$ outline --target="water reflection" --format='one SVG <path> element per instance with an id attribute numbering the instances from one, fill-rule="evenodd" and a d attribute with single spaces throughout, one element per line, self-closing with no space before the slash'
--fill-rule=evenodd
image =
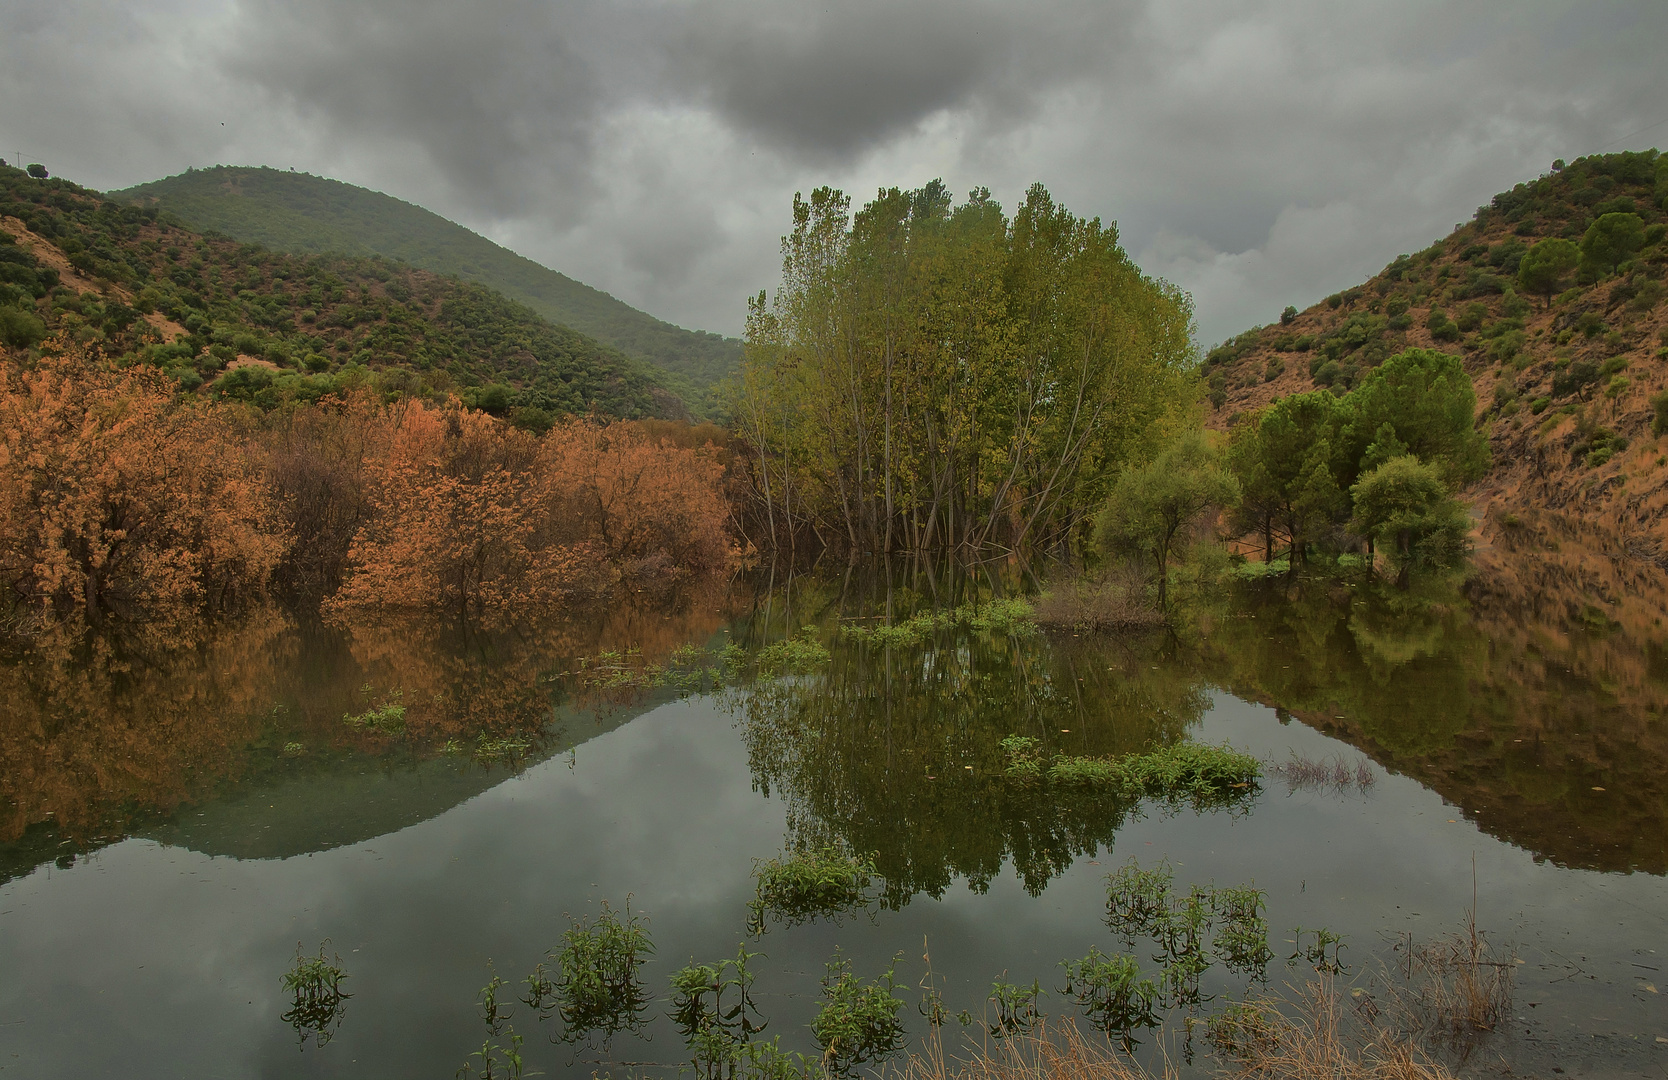
<path id="1" fill-rule="evenodd" d="M 1459 807 L 1485 831 L 1564 867 L 1668 874 L 1668 731 L 1662 719 L 1668 696 L 1663 630 L 1668 576 L 1648 561 L 1597 555 L 1574 538 L 1557 539 L 1509 537 L 1518 549 L 1485 549 L 1468 578 L 1427 582 L 1406 593 L 1365 578 L 1322 577 L 1268 582 L 1198 608 L 1185 638 L 1200 673 L 1238 696 L 1274 706 L 1313 727 L 1354 744 L 1387 768 L 1414 777 Z"/>
<path id="2" fill-rule="evenodd" d="M 726 620 L 722 595 L 701 594 L 665 611 L 626 606 L 549 623 L 485 630 L 424 619 L 329 625 L 300 623 L 277 608 L 262 608 L 223 624 L 184 621 L 102 629 L 49 625 L 0 662 L 0 882 L 134 834 L 240 859 L 279 857 L 351 843 L 422 821 L 500 782 L 507 774 L 622 724 L 651 704 L 602 715 L 571 698 L 560 675 L 576 657 L 617 642 L 656 656 L 716 633 Z M 395 703 L 402 710 L 397 723 L 349 723 Z"/>
<path id="3" fill-rule="evenodd" d="M 1362 576 L 1321 575 L 1248 584 L 1193 602 L 1173 631 L 1126 638 L 1052 636 L 947 626 L 890 646 L 840 633 L 840 627 L 900 624 L 919 611 L 945 611 L 1024 587 L 1013 567 L 950 575 L 931 565 L 759 580 L 663 609 L 626 605 L 561 621 L 485 630 L 427 620 L 302 624 L 271 608 L 223 624 L 163 623 L 96 634 L 51 627 L 0 663 L 0 881 L 131 834 L 238 858 L 277 857 L 352 843 L 424 821 L 524 768 L 676 695 L 676 683 L 598 688 L 566 676 L 612 648 L 641 666 L 676 665 L 680 649 L 730 641 L 747 653 L 813 638 L 829 659 L 725 692 L 746 744 L 756 789 L 786 802 L 790 849 L 872 853 L 892 907 L 919 893 L 940 897 L 958 875 L 981 891 L 1010 858 L 1033 893 L 1077 859 L 1108 847 L 1134 807 L 1111 798 L 1043 798 L 1005 780 L 1002 738 L 1037 738 L 1041 755 L 1121 756 L 1185 739 L 1222 688 L 1352 743 L 1385 768 L 1418 778 L 1495 835 L 1565 867 L 1668 874 L 1667 573 L 1624 552 L 1594 552 L 1591 538 L 1522 525 L 1482 552 L 1470 577 L 1397 590 Z M 398 725 L 343 722 L 398 702 Z"/>
<path id="4" fill-rule="evenodd" d="M 760 682 L 734 698 L 757 788 L 786 802 L 791 846 L 807 851 L 831 844 L 871 856 L 885 883 L 884 903 L 896 907 L 918 893 L 939 897 L 957 876 L 982 892 L 1009 858 L 1033 894 L 1080 856 L 1108 848 L 1133 805 L 1116 796 L 1087 793 L 1063 799 L 1012 781 L 1001 740 L 1014 735 L 1036 738 L 1044 759 L 1054 755 L 1119 756 L 1179 741 L 1210 704 L 1206 685 L 1186 666 L 1175 663 L 1164 640 L 1118 643 L 953 627 L 934 630 L 916 643 L 879 647 L 832 632 L 840 620 L 883 618 L 897 624 L 922 609 L 947 610 L 990 594 L 967 580 L 957 589 L 934 590 L 942 582 L 922 572 L 897 578 L 882 592 L 816 581 L 764 596 L 737 636 L 759 643 L 798 624 L 818 626 L 832 656 L 813 674 Z"/>

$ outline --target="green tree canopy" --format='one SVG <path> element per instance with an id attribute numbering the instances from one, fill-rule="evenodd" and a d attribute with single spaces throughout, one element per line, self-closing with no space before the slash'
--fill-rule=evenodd
<path id="1" fill-rule="evenodd" d="M 1149 464 L 1124 471 L 1096 522 L 1096 540 L 1102 550 L 1122 550 L 1151 560 L 1158 574 L 1160 597 L 1164 596 L 1166 571 L 1179 537 L 1210 508 L 1226 505 L 1238 498 L 1239 484 L 1221 465 L 1218 455 L 1200 431 L 1193 431 L 1182 436 Z"/>
<path id="2" fill-rule="evenodd" d="M 1371 372 L 1344 400 L 1349 416 L 1346 435 L 1346 484 L 1392 457 L 1410 453 L 1438 468 L 1449 483 L 1455 485 L 1481 477 L 1491 461 L 1487 440 L 1475 426 L 1476 394 L 1458 356 L 1434 350 L 1415 348 L 1399 353 Z"/>
<path id="3" fill-rule="evenodd" d="M 1342 497 L 1336 477 L 1342 464 L 1333 453 L 1346 415 L 1339 399 L 1324 390 L 1284 397 L 1235 429 L 1226 458 L 1242 494 L 1234 516 L 1241 527 L 1264 535 L 1266 557 L 1271 557 L 1276 537 L 1286 542 L 1299 560 L 1308 544 L 1335 516 Z"/>
<path id="4" fill-rule="evenodd" d="M 1010 220 L 982 188 L 957 207 L 937 181 L 917 191 L 885 190 L 853 216 L 847 196 L 826 187 L 794 201 L 792 233 L 783 239 L 783 278 L 777 293 L 750 301 L 744 368 L 731 407 L 737 431 L 747 443 L 765 544 L 783 545 L 805 533 L 854 551 L 1066 544 L 1081 539 L 1091 514 L 1104 502 L 1118 468 L 1180 420 L 1197 398 L 1190 300 L 1177 288 L 1142 274 L 1119 245 L 1116 227 L 1074 216 L 1037 184 Z"/>
<path id="5" fill-rule="evenodd" d="M 1414 566 L 1452 566 L 1460 560 L 1467 550 L 1470 518 L 1462 504 L 1452 497 L 1439 467 L 1405 455 L 1388 460 L 1364 475 L 1352 488 L 1354 508 L 1351 526 L 1356 533 L 1373 538 L 1389 554 L 1403 583 Z"/>
<path id="6" fill-rule="evenodd" d="M 1580 246 L 1583 267 L 1602 274 L 1614 273 L 1619 265 L 1639 250 L 1644 244 L 1644 223 L 1637 213 L 1611 212 L 1602 215 L 1589 227 L 1582 239 Z"/>
<path id="7" fill-rule="evenodd" d="M 1558 292 L 1562 283 L 1578 267 L 1580 252 L 1576 244 L 1566 239 L 1548 238 L 1537 243 L 1525 254 L 1519 266 L 1518 287 L 1523 292 L 1543 297 L 1544 306 L 1549 306 L 1551 296 Z"/>
<path id="8" fill-rule="evenodd" d="M 1263 536 L 1265 558 L 1273 558 L 1277 540 L 1286 543 L 1295 561 L 1303 561 L 1307 547 L 1351 528 L 1358 536 L 1376 536 L 1362 524 L 1375 518 L 1352 516 L 1360 479 L 1394 461 L 1411 461 L 1436 478 L 1445 493 L 1482 475 L 1490 463 L 1487 441 L 1474 425 L 1475 393 L 1458 357 L 1433 350 L 1409 349 L 1384 362 L 1342 399 L 1324 391 L 1288 396 L 1235 427 L 1225 459 L 1241 493 L 1232 513 L 1236 528 Z"/>

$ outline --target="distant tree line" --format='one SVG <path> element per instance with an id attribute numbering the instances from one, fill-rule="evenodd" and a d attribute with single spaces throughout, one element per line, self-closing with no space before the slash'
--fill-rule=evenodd
<path id="1" fill-rule="evenodd" d="M 1222 449 L 1212 448 L 1200 434 L 1188 434 L 1147 465 L 1123 473 L 1098 521 L 1097 538 L 1105 552 L 1128 552 L 1149 561 L 1162 583 L 1179 539 L 1205 515 L 1226 508 L 1229 534 L 1257 536 L 1266 563 L 1282 556 L 1298 566 L 1316 551 L 1381 550 L 1404 580 L 1414 567 L 1452 565 L 1465 553 L 1471 520 L 1452 493 L 1487 470 L 1490 458 L 1486 437 L 1474 426 L 1476 395 L 1457 355 L 1412 348 L 1386 360 L 1343 397 L 1321 390 L 1291 395 L 1238 420 Z"/>

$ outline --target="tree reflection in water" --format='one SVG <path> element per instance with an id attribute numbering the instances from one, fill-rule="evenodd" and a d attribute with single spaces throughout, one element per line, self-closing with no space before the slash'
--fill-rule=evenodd
<path id="1" fill-rule="evenodd" d="M 919 892 L 939 897 L 957 875 L 982 892 L 1011 857 L 1027 889 L 1036 894 L 1078 857 L 1112 847 L 1116 831 L 1137 806 L 1125 798 L 1089 789 L 1064 794 L 1017 782 L 1008 775 L 1003 739 L 1016 734 L 1039 740 L 1042 755 L 1120 756 L 1179 741 L 1209 706 L 1207 688 L 1186 666 L 1175 663 L 1165 637 L 1121 642 L 977 630 L 965 624 L 933 630 L 914 643 L 877 646 L 835 632 L 842 620 L 901 622 L 924 609 L 944 610 L 990 598 L 994 584 L 967 576 L 945 578 L 921 566 L 893 577 L 796 580 L 761 595 L 739 636 L 755 648 L 815 626 L 832 656 L 814 673 L 759 681 L 728 699 L 740 719 L 756 788 L 786 802 L 790 847 L 803 851 L 831 846 L 871 855 L 886 884 L 882 903 L 897 908 Z"/>

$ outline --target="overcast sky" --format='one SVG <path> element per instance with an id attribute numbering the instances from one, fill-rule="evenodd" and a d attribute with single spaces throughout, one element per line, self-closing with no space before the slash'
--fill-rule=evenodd
<path id="1" fill-rule="evenodd" d="M 739 333 L 746 295 L 776 283 L 793 192 L 829 183 L 863 201 L 882 185 L 913 187 L 940 176 L 959 194 L 986 185 L 1009 207 L 1036 180 L 1077 213 L 1115 221 L 1137 262 L 1192 292 L 1206 345 L 1356 282 L 1447 231 L 1497 191 L 1544 172 L 1554 158 L 1668 143 L 1668 4 L 1661 0 L 1384 0 L 1062 0 L 1050 3 L 872 0 L 823 6 L 786 0 L 539 2 L 529 0 L 0 0 L 0 157 L 44 162 L 55 174 L 108 190 L 215 163 L 290 167 L 375 188 L 430 208 L 529 256 L 681 325 Z"/>

